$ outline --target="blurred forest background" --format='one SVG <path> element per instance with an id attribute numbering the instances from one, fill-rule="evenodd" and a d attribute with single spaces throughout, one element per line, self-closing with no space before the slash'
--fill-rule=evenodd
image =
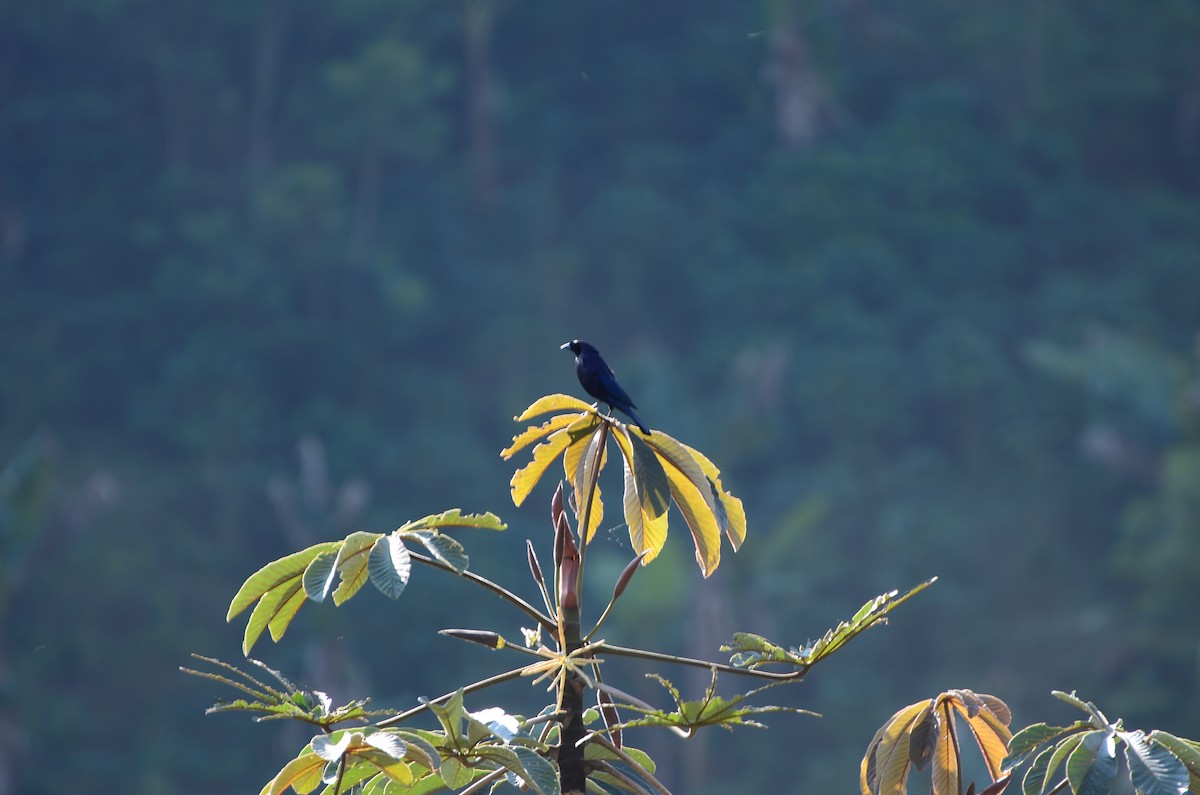
<path id="1" fill-rule="evenodd" d="M 1200 737 L 1200 5 L 1192 0 L 964 3 L 943 0 L 602 3 L 555 6 L 517 2 L 0 0 L 0 792 L 254 792 L 307 738 L 302 730 L 201 713 L 223 691 L 177 672 L 193 650 L 237 662 L 242 625 L 222 621 L 235 587 L 265 561 L 360 528 L 379 532 L 448 507 L 497 512 L 511 524 L 507 534 L 463 537 L 475 568 L 530 595 L 522 539 L 531 536 L 547 555 L 549 484 L 517 511 L 508 499 L 510 419 L 544 392 L 580 392 L 562 341 L 588 338 L 606 354 L 649 423 L 707 452 L 747 506 L 749 542 L 701 583 L 679 518 L 666 554 L 635 579 L 607 639 L 709 656 L 737 628 L 800 644 L 880 592 L 940 574 L 941 582 L 776 701 L 820 710 L 824 719 L 775 716 L 771 730 L 678 741 L 637 734 L 681 792 L 761 791 L 784 775 L 801 791 L 855 792 L 858 761 L 875 729 L 899 707 L 953 686 L 997 694 L 1013 705 L 1016 725 L 1075 718 L 1047 692 L 1074 688 L 1129 724 Z M 521 617 L 481 602 L 460 583 L 421 569 L 398 604 L 376 597 L 306 610 L 283 642 L 254 652 L 310 686 L 399 708 L 495 670 L 498 659 L 431 634 L 442 626 L 518 627 Z M 632 553 L 618 525 L 596 543 L 596 603 Z M 539 704 L 523 685 L 467 706 Z M 707 679 L 665 672 L 693 694 Z"/>

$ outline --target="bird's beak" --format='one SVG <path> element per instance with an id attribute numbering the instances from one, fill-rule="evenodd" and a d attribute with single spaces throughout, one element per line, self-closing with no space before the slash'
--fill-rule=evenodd
<path id="1" fill-rule="evenodd" d="M 570 342 L 566 342 L 560 346 L 560 350 L 565 350 L 569 349 L 572 343 Z"/>

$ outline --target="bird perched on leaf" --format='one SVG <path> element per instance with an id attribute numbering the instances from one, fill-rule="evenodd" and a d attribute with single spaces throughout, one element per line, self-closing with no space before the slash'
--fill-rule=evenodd
<path id="1" fill-rule="evenodd" d="M 606 404 L 612 409 L 621 411 L 629 417 L 643 433 L 650 436 L 651 432 L 635 413 L 636 406 L 618 383 L 614 374 L 595 347 L 586 342 L 575 340 L 562 344 L 561 349 L 570 350 L 575 356 L 576 373 L 581 385 L 589 395 Z"/>

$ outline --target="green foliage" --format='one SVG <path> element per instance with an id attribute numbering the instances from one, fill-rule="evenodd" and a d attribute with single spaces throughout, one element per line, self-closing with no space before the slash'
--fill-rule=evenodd
<path id="1" fill-rule="evenodd" d="M 843 621 L 816 640 L 807 643 L 800 647 L 783 648 L 759 636 L 747 633 L 737 633 L 729 644 L 721 647 L 721 651 L 732 652 L 731 664 L 749 669 L 754 669 L 775 664 L 790 665 L 802 674 L 818 662 L 828 657 L 855 637 L 873 626 L 887 623 L 887 616 L 892 609 L 937 581 L 934 577 L 914 587 L 901 595 L 895 590 L 882 594 L 867 602 L 847 621 Z"/>
<path id="2" fill-rule="evenodd" d="M 247 623 L 242 650 L 247 655 L 264 630 L 269 629 L 272 639 L 277 643 L 306 600 L 321 602 L 331 593 L 335 604 L 340 605 L 356 594 L 368 581 L 390 598 L 397 599 L 408 582 L 413 555 L 405 545 L 406 541 L 421 545 L 431 556 L 415 558 L 462 574 L 470 562 L 459 543 L 441 532 L 445 529 L 468 528 L 504 530 L 506 526 L 493 514 L 463 514 L 458 508 L 407 523 L 389 535 L 357 531 L 339 542 L 328 542 L 316 545 L 265 565 L 246 580 L 232 600 L 227 615 L 229 621 L 257 602 Z M 333 589 L 335 578 L 340 581 Z"/>
<path id="3" fill-rule="evenodd" d="M 776 682 L 730 697 L 721 697 L 716 694 L 717 673 L 714 669 L 711 681 L 702 698 L 695 700 L 684 700 L 677 689 L 671 682 L 656 674 L 647 675 L 656 680 L 668 691 L 675 703 L 676 710 L 649 709 L 638 704 L 620 704 L 625 708 L 641 713 L 644 717 L 623 722 L 615 726 L 609 726 L 610 730 L 647 726 L 669 727 L 681 730 L 689 736 L 703 726 L 719 726 L 728 729 L 738 726 L 767 727 L 753 718 L 760 715 L 783 712 L 796 714 L 817 715 L 811 711 L 792 707 L 774 706 L 753 706 L 743 704 L 747 699 L 782 683 Z"/>
<path id="4" fill-rule="evenodd" d="M 1068 726 L 1055 726 L 1039 723 L 1025 728 L 1012 737 L 1002 768 L 1009 773 L 1025 765 L 1022 787 L 1023 795 L 1041 795 L 1068 787 L 1076 795 L 1099 795 L 1123 786 L 1143 795 L 1179 795 L 1195 791 L 1200 782 L 1200 744 L 1159 731 L 1124 730 L 1120 720 L 1111 723 L 1091 702 L 1083 701 L 1074 695 L 1055 691 L 1054 695 L 1084 712 L 1088 716 Z"/>

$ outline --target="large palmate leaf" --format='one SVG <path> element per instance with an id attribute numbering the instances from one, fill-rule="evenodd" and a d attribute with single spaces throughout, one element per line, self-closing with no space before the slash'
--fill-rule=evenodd
<path id="1" fill-rule="evenodd" d="M 632 544 L 637 552 L 644 553 L 643 564 L 652 561 L 666 540 L 668 506 L 674 501 L 689 528 L 695 545 L 697 563 L 706 577 L 719 566 L 723 533 L 736 552 L 746 537 L 746 519 L 741 501 L 722 488 L 719 471 L 708 458 L 659 430 L 646 435 L 578 400 L 561 394 L 542 397 L 516 419 L 520 421 L 551 412 L 566 412 L 515 436 L 512 444 L 500 453 L 505 459 L 536 442 L 530 462 L 515 472 L 510 483 L 514 504 L 521 505 L 557 456 L 563 456 L 565 479 L 573 486 L 573 506 L 580 524 L 587 513 L 587 527 L 581 527 L 581 536 L 589 542 L 601 521 L 603 507 L 599 499 L 598 472 L 606 463 L 605 453 L 599 449 L 612 437 L 622 453 L 624 490 L 622 505 Z"/>
<path id="2" fill-rule="evenodd" d="M 231 620 L 251 605 L 255 605 L 244 632 L 243 651 L 247 655 L 265 630 L 269 630 L 273 640 L 278 641 L 306 601 L 322 602 L 331 593 L 336 606 L 355 596 L 368 581 L 391 599 L 398 598 L 409 580 L 412 556 L 404 543 L 419 543 L 435 561 L 459 573 L 467 568 L 469 560 L 461 545 L 442 531 L 457 528 L 504 530 L 507 526 L 491 513 L 467 514 L 456 508 L 408 522 L 388 535 L 361 531 L 352 533 L 342 540 L 319 544 L 265 565 L 246 580 L 232 600 L 227 616 Z"/>
<path id="3" fill-rule="evenodd" d="M 1124 730 L 1121 721 L 1110 722 L 1096 706 L 1071 694 L 1055 691 L 1053 695 L 1087 713 L 1088 718 L 1063 727 L 1034 724 L 1018 732 L 1008 745 L 1008 754 L 1001 764 L 1002 770 L 1011 771 L 1027 765 L 1022 784 L 1023 795 L 1039 795 L 1066 788 L 1076 795 L 1099 795 L 1120 789 L 1147 795 L 1179 795 L 1200 790 L 1200 744 L 1158 731 Z"/>
<path id="4" fill-rule="evenodd" d="M 931 785 L 933 795 L 959 795 L 962 791 L 962 768 L 956 716 L 964 719 L 970 732 L 975 736 L 991 775 L 999 791 L 1007 779 L 998 767 L 1011 734 L 1007 727 L 1011 718 L 1007 706 L 997 698 L 964 690 L 953 690 L 899 710 L 881 727 L 869 745 L 860 767 L 860 789 L 863 795 L 904 795 L 910 768 L 923 769 L 932 762 Z"/>
<path id="5" fill-rule="evenodd" d="M 736 633 L 730 643 L 722 646 L 720 650 L 733 653 L 730 663 L 738 667 L 751 668 L 779 664 L 797 667 L 801 673 L 834 653 L 859 634 L 874 626 L 886 623 L 888 615 L 892 609 L 937 581 L 936 576 L 921 583 L 902 594 L 894 590 L 871 599 L 862 606 L 850 620 L 843 621 L 816 640 L 799 647 L 784 648 L 758 635 L 747 633 Z"/>

